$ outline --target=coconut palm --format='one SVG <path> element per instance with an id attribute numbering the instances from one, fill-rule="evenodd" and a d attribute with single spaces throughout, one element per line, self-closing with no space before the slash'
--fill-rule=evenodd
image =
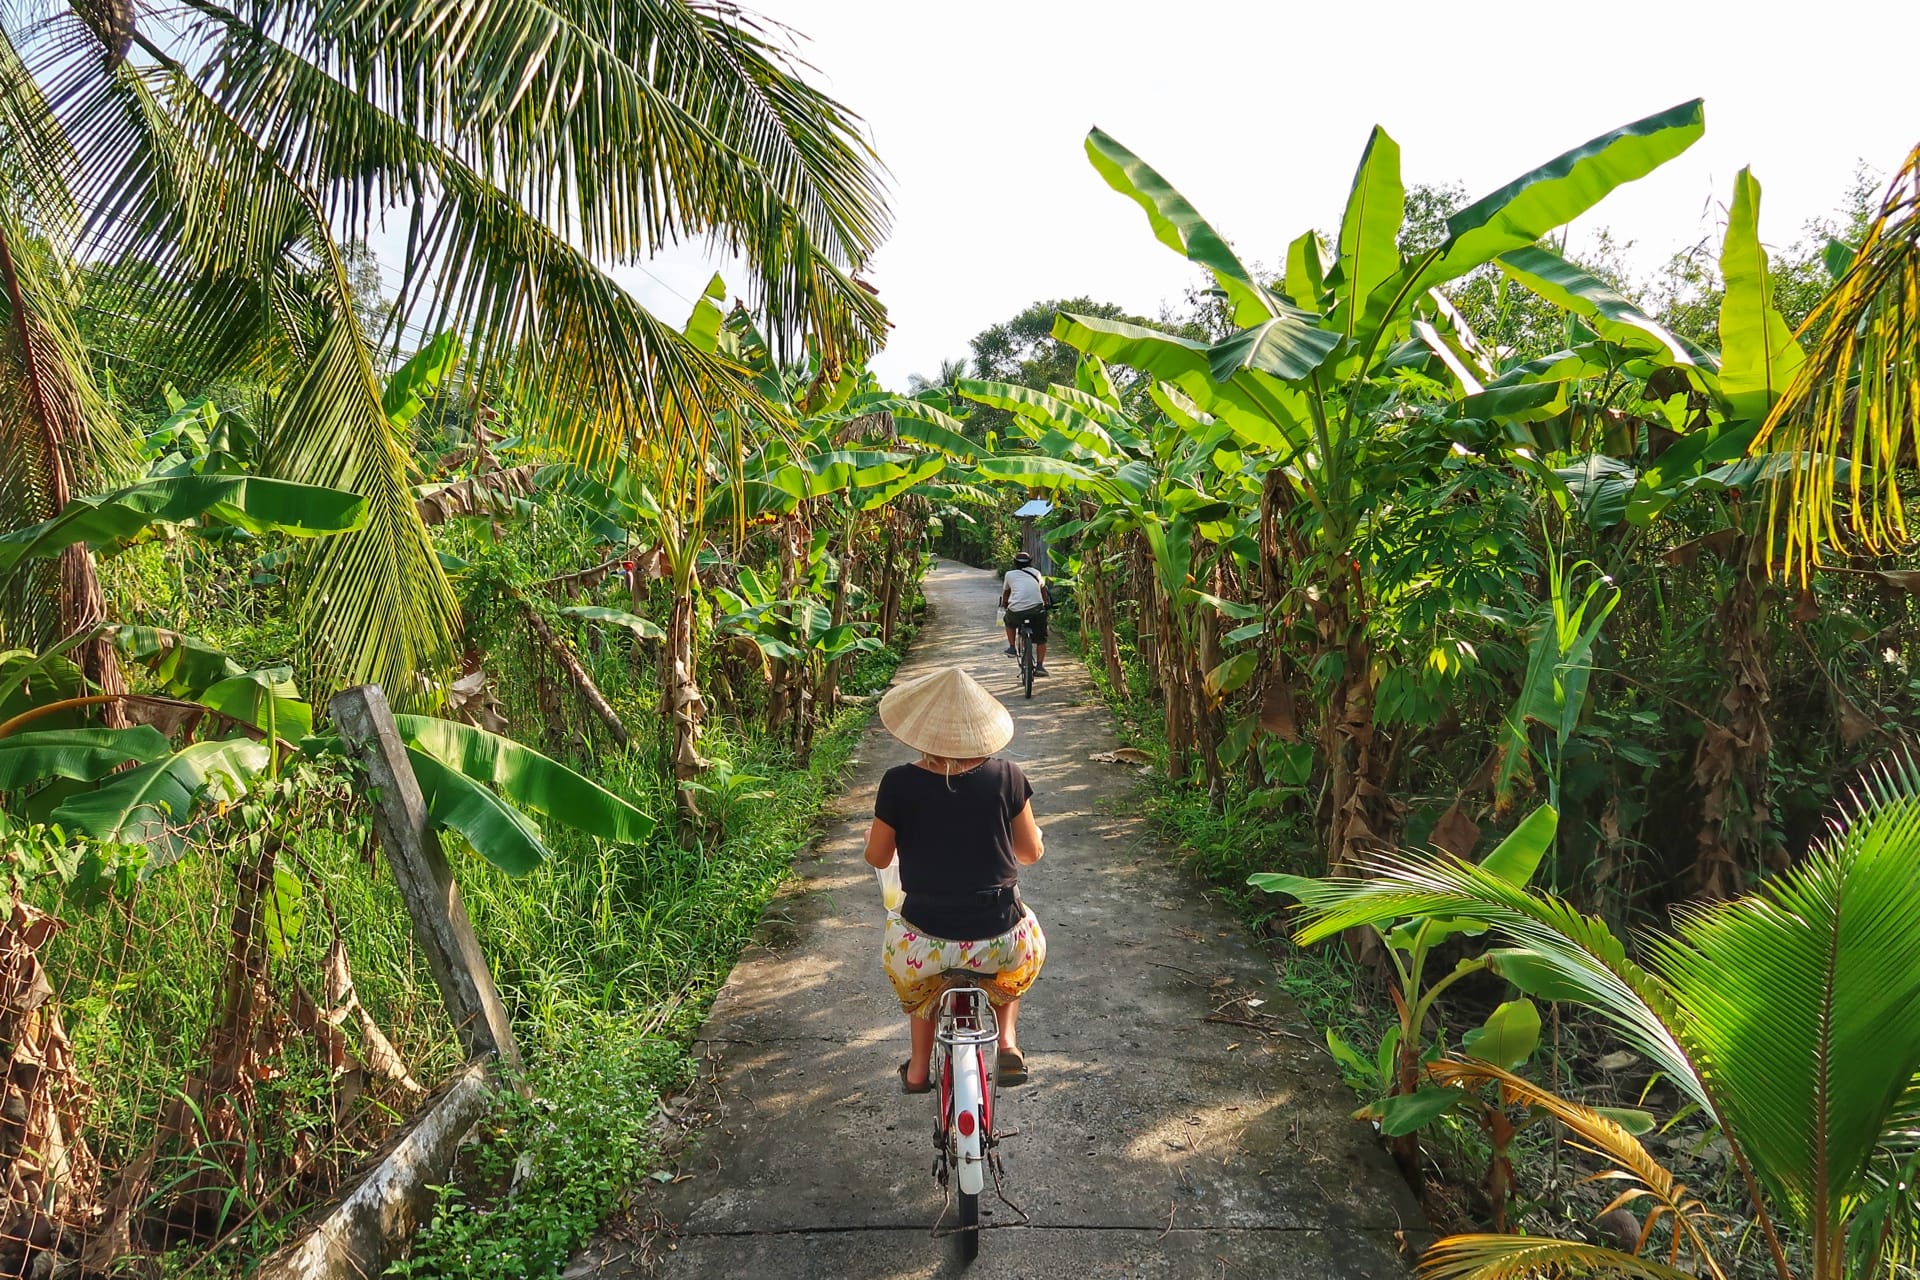
<path id="1" fill-rule="evenodd" d="M 1303 943 L 1357 926 L 1422 916 L 1483 923 L 1515 945 L 1495 954 L 1495 969 L 1533 996 L 1579 1002 L 1593 1009 L 1715 1125 L 1728 1147 L 1778 1279 L 1832 1280 L 1899 1273 L 1920 1251 L 1920 956 L 1920 769 L 1908 760 L 1873 774 L 1821 848 L 1747 897 L 1687 911 L 1670 934 L 1650 937 L 1638 961 L 1602 921 L 1445 854 L 1401 853 L 1370 858 L 1367 879 L 1265 882 L 1300 897 Z M 1460 1236 L 1441 1241 L 1426 1257 L 1422 1274 L 1459 1280 L 1552 1274 L 1723 1275 L 1716 1236 L 1701 1221 L 1704 1210 L 1618 1125 L 1527 1084 L 1468 1064 L 1437 1065 L 1443 1083 L 1499 1083 L 1505 1100 L 1543 1108 L 1572 1125 L 1576 1143 L 1610 1161 L 1623 1203 L 1648 1210 L 1648 1230 L 1665 1221 L 1666 1245 L 1633 1254 L 1583 1243 L 1514 1236 Z M 1694 1270 L 1674 1269 L 1681 1254 L 1692 1256 Z"/>
<path id="2" fill-rule="evenodd" d="M 1846 545 L 1836 517 L 1836 472 L 1843 457 L 1851 460 L 1844 497 L 1852 533 L 1871 551 L 1902 543 L 1908 539 L 1905 507 L 1912 497 L 1910 484 L 1903 493 L 1901 469 L 1912 465 L 1916 436 L 1920 434 L 1920 146 L 1914 147 L 1897 173 L 1847 272 L 1801 326 L 1808 354 L 1754 447 L 1798 454 L 1791 500 L 1775 516 L 1785 526 L 1783 567 L 1806 578 L 1822 543 Z"/>
<path id="3" fill-rule="evenodd" d="M 29 176 L 6 183 L 20 222 L 90 265 L 95 314 L 114 318 L 119 353 L 188 379 L 241 372 L 270 386 L 262 467 L 273 475 L 350 489 L 370 500 L 365 530 L 318 544 L 294 582 L 320 685 L 372 678 L 406 694 L 412 674 L 445 656 L 457 623 L 456 604 L 409 494 L 408 440 L 381 413 L 378 341 L 397 345 L 410 322 L 461 332 L 470 345 L 470 379 L 523 427 L 583 459 L 603 458 L 643 438 L 699 441 L 728 406 L 756 398 L 740 370 L 642 309 L 609 272 L 681 240 L 706 240 L 739 257 L 769 340 L 783 353 L 811 340 L 830 362 L 859 357 L 879 339 L 884 313 L 856 276 L 888 225 L 876 164 L 851 113 L 807 84 L 781 33 L 703 0 L 637 0 L 614 7 L 577 0 L 485 0 L 453 7 L 424 0 L 193 0 L 135 7 L 129 0 L 75 0 L 69 5 L 0 7 L 0 125 Z M 388 334 L 363 333 L 341 244 L 375 233 L 388 213 L 404 224 L 405 276 Z M 24 524 L 39 515 L 13 485 L 0 493 L 0 524 Z"/>

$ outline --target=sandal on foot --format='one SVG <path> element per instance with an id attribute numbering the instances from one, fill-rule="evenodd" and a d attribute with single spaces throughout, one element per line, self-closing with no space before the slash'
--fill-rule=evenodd
<path id="1" fill-rule="evenodd" d="M 1017 1049 L 1002 1048 L 998 1051 L 996 1059 L 996 1080 L 998 1084 L 1008 1086 L 1024 1084 L 1029 1080 L 1029 1074 L 1022 1052 Z"/>
<path id="2" fill-rule="evenodd" d="M 917 1085 L 908 1081 L 907 1075 L 910 1062 L 903 1061 L 898 1070 L 903 1092 L 910 1095 L 925 1094 L 931 1092 L 932 1088 L 931 1078 Z"/>

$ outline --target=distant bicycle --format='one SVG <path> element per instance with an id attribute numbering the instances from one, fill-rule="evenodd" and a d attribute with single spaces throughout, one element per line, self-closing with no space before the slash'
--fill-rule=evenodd
<path id="1" fill-rule="evenodd" d="M 1036 648 L 1031 619 L 1023 617 L 1017 626 L 1018 646 L 1019 678 L 1026 698 L 1030 699 L 1033 695 L 1036 661 Z"/>

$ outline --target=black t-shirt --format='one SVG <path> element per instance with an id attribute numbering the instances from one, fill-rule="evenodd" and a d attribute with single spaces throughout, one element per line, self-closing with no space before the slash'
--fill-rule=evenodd
<path id="1" fill-rule="evenodd" d="M 990 759 L 973 769 L 949 778 L 912 763 L 893 767 L 882 777 L 875 804 L 875 816 L 896 830 L 903 899 L 901 916 L 921 932 L 940 938 L 967 941 L 996 937 L 1017 924 L 1020 914 L 1014 891 L 1019 875 L 1011 838 L 1011 823 L 1027 804 L 1033 790 L 1022 770 L 1009 760 Z"/>

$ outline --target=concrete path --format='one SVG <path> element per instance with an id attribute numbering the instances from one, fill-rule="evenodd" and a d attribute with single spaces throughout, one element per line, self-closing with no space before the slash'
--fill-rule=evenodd
<path id="1" fill-rule="evenodd" d="M 1023 893 L 1049 934 L 1049 964 L 1022 1008 L 1021 1035 L 1034 1079 L 1000 1095 L 1007 1195 L 1031 1216 L 1030 1226 L 984 1232 L 970 1276 L 1032 1280 L 1122 1280 L 1127 1277 L 1402 1277 L 1394 1233 L 1422 1229 L 1418 1210 L 1375 1138 L 1347 1115 L 1355 1104 L 1315 1036 L 1276 987 L 1274 970 L 1230 913 L 1210 903 L 1134 814 L 1132 769 L 1088 760 L 1115 745 L 1106 713 L 1081 666 L 1057 647 L 1031 702 L 1021 698 L 995 622 L 996 577 L 943 560 L 925 585 L 933 614 L 901 676 L 949 663 L 964 666 L 1010 705 L 1018 730 L 1008 753 L 1030 773 L 1048 856 L 1023 874 Z M 860 747 L 840 818 L 808 853 L 720 994 L 699 1040 L 707 1071 L 688 1107 L 708 1114 L 677 1159 L 681 1180 L 648 1188 L 622 1240 L 601 1241 L 569 1274 L 617 1277 L 897 1280 L 959 1274 L 954 1241 L 928 1237 L 943 1202 L 932 1176 L 932 1102 L 900 1094 L 893 1070 L 906 1054 L 906 1025 L 880 968 L 881 913 L 875 878 L 859 856 L 879 775 L 908 756 L 875 719 Z M 1019 1219 L 987 1193 L 988 1223 Z M 1271 1034 L 1210 1016 L 1291 1029 Z"/>

